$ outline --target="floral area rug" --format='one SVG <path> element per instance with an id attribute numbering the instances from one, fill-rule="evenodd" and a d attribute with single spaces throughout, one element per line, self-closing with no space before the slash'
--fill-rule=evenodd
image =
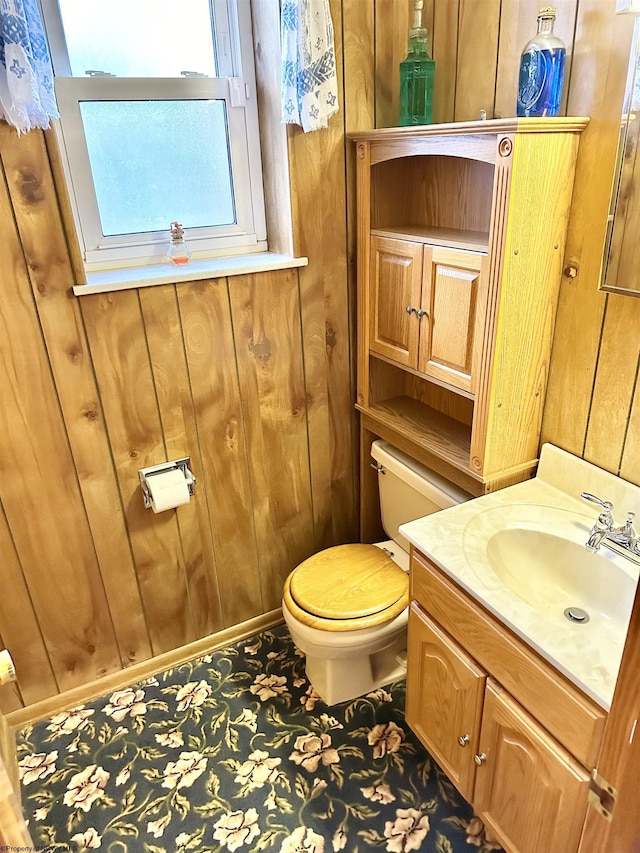
<path id="1" fill-rule="evenodd" d="M 329 707 L 323 704 L 305 677 L 304 662 L 284 625 L 167 671 L 99 700 L 22 729 L 17 739 L 25 810 L 37 849 L 68 850 L 99 849 L 114 853 L 227 853 L 321 853 L 370 851 L 456 853 L 474 848 L 480 852 L 500 849 L 485 840 L 483 825 L 404 723 L 405 684 L 402 680 L 359 699 Z"/>

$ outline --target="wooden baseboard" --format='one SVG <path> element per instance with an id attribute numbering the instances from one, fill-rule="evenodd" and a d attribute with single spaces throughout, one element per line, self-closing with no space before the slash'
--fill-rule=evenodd
<path id="1" fill-rule="evenodd" d="M 214 651 L 274 626 L 282 622 L 282 612 L 279 608 L 171 651 L 138 663 L 117 672 L 12 712 L 6 715 L 6 720 L 14 730 L 42 719 L 47 719 L 57 713 L 78 706 L 152 676 L 158 673 Z"/>

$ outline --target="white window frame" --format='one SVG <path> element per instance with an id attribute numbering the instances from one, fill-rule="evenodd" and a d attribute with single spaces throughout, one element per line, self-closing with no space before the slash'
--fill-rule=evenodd
<path id="1" fill-rule="evenodd" d="M 164 261 L 169 238 L 168 229 L 140 234 L 103 236 L 80 110 L 82 101 L 141 100 L 223 100 L 225 105 L 236 222 L 232 225 L 185 229 L 185 239 L 193 250 L 193 259 L 221 257 L 268 251 L 267 244 L 251 19 L 250 0 L 210 0 L 215 16 L 216 55 L 218 62 L 218 77 L 128 78 L 104 76 L 72 77 L 57 0 L 40 0 L 54 65 L 56 94 L 61 118 L 55 125 L 80 245 L 87 271 L 160 263 Z"/>

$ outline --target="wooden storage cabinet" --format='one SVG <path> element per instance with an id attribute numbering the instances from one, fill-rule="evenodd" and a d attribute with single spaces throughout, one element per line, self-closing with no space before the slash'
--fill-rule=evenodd
<path id="1" fill-rule="evenodd" d="M 401 365 L 417 368 L 418 358 L 419 326 L 416 318 L 412 318 L 411 312 L 417 310 L 411 306 L 421 305 L 422 278 L 422 244 L 374 236 L 371 242 L 371 260 L 370 299 L 372 306 L 370 317 L 370 336 L 369 345 L 371 352 L 384 356 Z"/>
<path id="2" fill-rule="evenodd" d="M 528 680 L 526 655 L 532 657 L 532 667 L 540 663 L 521 641 L 512 649 L 502 650 L 505 628 L 493 623 L 469 597 L 460 590 L 455 595 L 437 568 L 416 551 L 412 556 L 412 600 L 409 621 L 406 721 L 488 827 L 489 833 L 500 841 L 508 853 L 537 853 L 548 850 L 577 851 L 586 810 L 590 774 L 581 761 L 590 765 L 599 747 L 606 714 L 549 667 L 536 677 L 533 691 L 518 687 L 518 669 L 526 671 L 523 686 Z M 471 635 L 478 646 L 466 648 L 429 614 L 432 600 L 439 618 L 450 627 L 459 624 L 458 638 Z M 508 692 L 495 676 L 511 672 L 513 693 Z M 561 743 L 539 720 L 546 720 L 570 742 Z M 551 705 L 561 706 L 566 725 L 555 721 Z M 470 614 L 477 609 L 476 631 L 469 631 Z M 436 585 L 413 582 L 426 577 Z M 457 595 L 467 597 L 466 609 Z M 573 740 L 573 717 L 577 736 Z M 476 648 L 483 663 L 477 661 Z"/>
<path id="3" fill-rule="evenodd" d="M 571 853 L 578 848 L 587 805 L 589 774 L 503 690 L 489 680 L 487 686 L 478 756 L 482 762 L 477 769 L 473 800 L 475 809 L 485 822 L 490 834 L 498 838 L 509 853 L 538 853 L 542 851 L 561 851 Z"/>
<path id="4" fill-rule="evenodd" d="M 356 142 L 358 263 L 358 409 L 363 413 L 363 430 L 385 438 L 476 495 L 525 479 L 535 468 L 577 151 L 580 134 L 588 119 L 556 118 L 497 120 L 413 128 L 389 128 L 351 135 Z M 454 398 L 464 397 L 472 408 L 459 407 Z"/>
<path id="5" fill-rule="evenodd" d="M 477 374 L 482 355 L 482 338 L 486 306 L 487 254 L 378 236 L 371 236 L 370 319 L 369 351 L 466 392 L 475 393 Z"/>
<path id="6" fill-rule="evenodd" d="M 410 611 L 409 628 L 409 646 L 411 653 L 408 663 L 407 682 L 406 720 L 466 800 L 472 800 L 475 774 L 474 756 L 478 751 L 481 714 L 487 675 L 463 649 L 452 641 L 414 603 Z"/>

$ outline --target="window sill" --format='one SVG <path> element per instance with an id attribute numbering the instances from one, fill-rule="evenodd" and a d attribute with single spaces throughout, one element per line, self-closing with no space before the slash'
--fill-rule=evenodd
<path id="1" fill-rule="evenodd" d="M 152 286 L 254 273 L 307 266 L 309 260 L 305 257 L 295 257 L 269 252 L 232 257 L 190 261 L 185 267 L 172 266 L 168 263 L 164 264 L 87 273 L 87 284 L 73 286 L 73 291 L 76 296 Z"/>

